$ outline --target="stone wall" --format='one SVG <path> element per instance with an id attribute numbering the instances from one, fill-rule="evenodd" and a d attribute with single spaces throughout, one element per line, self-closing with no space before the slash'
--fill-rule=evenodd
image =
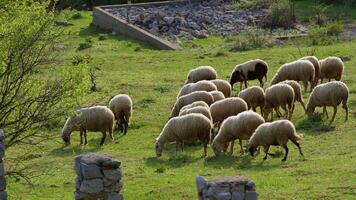
<path id="1" fill-rule="evenodd" d="M 5 175 L 4 166 L 3 157 L 5 156 L 5 152 L 4 137 L 5 136 L 3 130 L 0 129 L 0 200 L 5 200 L 7 199 L 6 184 Z"/>
<path id="2" fill-rule="evenodd" d="M 202 177 L 198 176 L 196 179 L 197 188 L 198 192 L 198 199 L 201 200 L 257 200 L 258 194 L 256 193 L 255 186 L 254 182 L 245 178 L 240 176 L 232 177 L 226 177 L 217 179 L 212 181 L 208 181 Z"/>
<path id="3" fill-rule="evenodd" d="M 122 177 L 122 173 L 120 168 L 121 162 L 114 158 L 110 155 L 106 154 L 89 153 L 89 154 L 77 156 L 75 159 L 75 169 L 77 176 L 76 180 L 76 184 L 75 199 L 78 200 L 123 200 L 123 196 L 119 193 L 123 186 Z"/>

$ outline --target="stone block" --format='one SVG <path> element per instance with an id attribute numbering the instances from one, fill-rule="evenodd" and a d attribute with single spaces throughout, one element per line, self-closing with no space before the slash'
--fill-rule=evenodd
<path id="1" fill-rule="evenodd" d="M 101 170 L 97 165 L 93 164 L 89 164 L 81 163 L 81 173 L 85 180 L 86 179 L 91 179 L 102 178 L 103 176 L 102 172 L 101 174 Z"/>
<path id="2" fill-rule="evenodd" d="M 7 192 L 5 191 L 1 191 L 0 194 L 0 200 L 7 200 Z"/>
<path id="3" fill-rule="evenodd" d="M 112 193 L 114 194 L 110 194 L 109 193 L 108 198 L 107 200 L 123 200 L 123 196 L 121 194 L 117 193 Z"/>
<path id="4" fill-rule="evenodd" d="M 5 178 L 0 178 L 0 191 L 4 191 L 6 188 L 6 182 Z"/>
<path id="5" fill-rule="evenodd" d="M 232 192 L 232 200 L 244 200 L 245 196 L 245 192 L 244 191 L 240 191 L 238 192 Z"/>
<path id="6" fill-rule="evenodd" d="M 4 163 L 2 162 L 0 162 L 0 178 L 5 176 L 4 165 Z"/>
<path id="7" fill-rule="evenodd" d="M 258 194 L 254 191 L 246 191 L 245 196 L 245 200 L 257 200 L 258 198 Z"/>
<path id="8" fill-rule="evenodd" d="M 120 180 L 121 178 L 121 171 L 118 169 L 115 169 L 111 170 L 103 170 L 103 175 L 104 173 L 105 178 L 115 181 Z"/>
<path id="9" fill-rule="evenodd" d="M 92 179 L 90 180 L 86 180 L 82 181 L 81 188 L 80 186 L 80 191 L 85 193 L 92 194 L 97 194 L 104 190 L 103 184 L 103 180 L 101 179 Z"/>

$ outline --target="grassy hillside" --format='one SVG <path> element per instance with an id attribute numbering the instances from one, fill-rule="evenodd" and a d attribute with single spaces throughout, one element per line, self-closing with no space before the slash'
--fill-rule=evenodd
<path id="1" fill-rule="evenodd" d="M 101 133 L 88 133 L 89 145 L 79 147 L 79 134 L 74 132 L 71 146 L 64 147 L 60 137 L 60 131 L 65 119 L 54 124 L 55 128 L 39 130 L 49 132 L 54 136 L 53 140 L 40 144 L 39 148 L 28 146 L 9 150 L 6 155 L 16 155 L 23 152 L 28 152 L 27 162 L 34 165 L 34 169 L 41 172 L 41 176 L 33 179 L 34 187 L 13 179 L 8 179 L 8 187 L 9 199 L 24 200 L 57 199 L 73 199 L 75 173 L 73 169 L 74 156 L 90 152 L 102 152 L 109 153 L 121 160 L 124 174 L 124 187 L 123 192 L 125 199 L 166 199 L 175 200 L 196 199 L 195 176 L 200 175 L 210 179 L 221 176 L 242 175 L 255 180 L 260 199 L 354 199 L 356 195 L 356 137 L 355 133 L 356 115 L 356 41 L 318 47 L 301 47 L 301 53 L 305 54 L 312 49 L 316 49 L 316 56 L 320 58 L 333 55 L 347 57 L 345 73 L 343 80 L 349 86 L 351 94 L 349 101 L 350 111 L 350 120 L 344 123 L 344 111 L 339 107 L 334 130 L 325 133 L 322 125 L 328 122 L 319 120 L 309 121 L 298 103 L 292 121 L 296 125 L 298 132 L 304 134 L 304 140 L 301 142 L 305 157 L 300 157 L 295 147 L 291 142 L 289 160 L 282 164 L 282 150 L 274 147 L 270 150 L 279 152 L 280 157 L 262 162 L 263 154 L 253 159 L 248 155 L 239 156 L 236 144 L 234 156 L 213 157 L 213 152 L 209 149 L 208 158 L 202 159 L 202 146 L 188 146 L 178 157 L 174 156 L 174 146 L 167 145 L 162 157 L 156 158 L 154 150 L 154 141 L 168 118 L 172 105 L 189 69 L 201 65 L 213 65 L 222 79 L 226 79 L 235 65 L 250 59 L 258 58 L 266 60 L 270 67 L 268 75 L 270 80 L 281 64 L 295 59 L 292 55 L 299 55 L 299 50 L 292 46 L 233 53 L 216 54 L 220 47 L 208 48 L 209 40 L 196 41 L 203 44 L 204 48 L 193 48 L 182 51 L 160 51 L 122 36 L 109 36 L 107 40 L 99 41 L 98 36 L 89 25 L 92 19 L 88 12 L 82 18 L 72 21 L 75 25 L 65 28 L 63 35 L 64 49 L 60 52 L 56 63 L 58 67 L 69 64 L 75 54 L 88 54 L 93 57 L 93 64 L 99 67 L 98 76 L 98 91 L 89 94 L 82 106 L 99 105 L 106 105 L 111 97 L 119 93 L 128 93 L 134 101 L 134 112 L 128 134 L 124 136 L 116 132 L 114 141 L 107 140 L 103 147 L 98 147 Z M 76 47 L 89 37 L 94 41 L 92 48 L 77 52 Z M 309 93 L 303 95 L 306 102 Z M 250 85 L 257 85 L 257 82 L 250 82 Z M 234 95 L 238 92 L 235 88 Z"/>

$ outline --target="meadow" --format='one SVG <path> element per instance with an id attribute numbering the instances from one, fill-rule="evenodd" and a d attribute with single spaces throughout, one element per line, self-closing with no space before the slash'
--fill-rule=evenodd
<path id="1" fill-rule="evenodd" d="M 58 53 L 55 65 L 59 68 L 70 63 L 75 55 L 90 55 L 93 59 L 90 64 L 99 67 L 97 77 L 98 91 L 89 93 L 80 106 L 106 105 L 113 96 L 120 93 L 127 93 L 132 97 L 134 104 L 134 111 L 128 134 L 124 136 L 116 130 L 114 142 L 107 138 L 104 146 L 99 147 L 100 133 L 88 133 L 88 145 L 79 147 L 79 133 L 72 133 L 72 145 L 65 146 L 60 137 L 65 118 L 54 122 L 52 127 L 39 130 L 51 134 L 53 139 L 35 146 L 24 145 L 9 149 L 6 154 L 14 156 L 26 153 L 25 164 L 33 164 L 33 171 L 40 171 L 40 176 L 32 178 L 33 186 L 21 180 L 8 178 L 8 187 L 9 199 L 24 200 L 61 199 L 73 199 L 75 173 L 73 167 L 73 161 L 76 155 L 92 152 L 99 152 L 112 154 L 121 161 L 124 174 L 124 187 L 122 192 L 125 199 L 196 199 L 195 177 L 199 175 L 209 179 L 224 176 L 242 175 L 254 180 L 261 199 L 355 199 L 356 193 L 356 124 L 356 40 L 350 40 L 325 46 L 286 45 L 270 48 L 239 52 L 221 52 L 222 39 L 213 37 L 206 39 L 193 41 L 194 44 L 182 44 L 188 48 L 182 51 L 159 51 L 147 45 L 135 41 L 123 36 L 117 36 L 96 33 L 95 28 L 91 26 L 91 13 L 82 11 L 80 19 L 70 20 L 74 25 L 65 28 L 62 34 L 61 49 Z M 227 79 L 235 65 L 251 59 L 259 58 L 267 61 L 269 65 L 268 80 L 270 80 L 280 65 L 306 55 L 312 50 L 318 58 L 330 56 L 340 56 L 345 58 L 345 71 L 343 79 L 350 89 L 349 105 L 350 113 L 349 120 L 344 123 L 344 112 L 340 105 L 332 131 L 324 128 L 328 121 L 317 118 L 309 120 L 298 103 L 292 120 L 300 134 L 304 134 L 304 139 L 301 143 L 305 157 L 300 157 L 296 147 L 290 143 L 290 154 L 287 162 L 281 163 L 283 150 L 273 147 L 271 152 L 277 152 L 278 157 L 262 161 L 263 155 L 253 158 L 249 154 L 239 155 L 236 144 L 234 155 L 214 157 L 210 147 L 207 158 L 201 158 L 202 145 L 189 146 L 175 158 L 175 146 L 167 145 L 162 157 L 157 158 L 154 149 L 154 142 L 168 118 L 180 87 L 183 85 L 187 73 L 191 68 L 202 65 L 210 65 L 215 67 L 221 79 Z M 93 47 L 80 51 L 75 49 L 88 38 L 92 41 Z M 305 103 L 310 92 L 303 94 Z M 248 85 L 259 85 L 254 80 Z M 239 87 L 235 87 L 233 94 L 235 96 Z M 57 73 L 50 69 L 47 73 Z M 104 35 L 106 40 L 98 39 Z"/>

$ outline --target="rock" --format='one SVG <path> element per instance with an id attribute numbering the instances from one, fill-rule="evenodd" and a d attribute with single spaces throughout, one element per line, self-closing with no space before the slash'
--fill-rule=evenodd
<path id="1" fill-rule="evenodd" d="M 245 196 L 245 193 L 243 192 L 232 192 L 232 200 L 244 200 Z"/>
<path id="2" fill-rule="evenodd" d="M 0 163 L 0 178 L 4 177 L 5 176 L 4 165 L 2 161 Z"/>
<path id="3" fill-rule="evenodd" d="M 95 164 L 89 164 L 81 163 L 81 173 L 84 178 L 85 179 L 89 179 L 102 178 L 103 176 L 103 174 L 101 172 L 99 167 Z"/>
<path id="4" fill-rule="evenodd" d="M 103 175 L 104 173 L 105 178 L 111 180 L 116 181 L 121 179 L 121 171 L 117 169 L 113 170 L 103 170 Z"/>
<path id="5" fill-rule="evenodd" d="M 247 191 L 245 194 L 245 200 L 257 200 L 258 198 L 258 196 L 256 192 L 254 191 Z"/>
<path id="6" fill-rule="evenodd" d="M 66 20 L 65 20 L 58 19 L 53 22 L 58 26 L 65 26 L 72 25 L 74 24 L 70 23 Z"/>
<path id="7" fill-rule="evenodd" d="M 107 200 L 123 200 L 123 199 L 122 195 L 117 193 L 115 193 L 108 195 L 108 196 Z"/>
<path id="8" fill-rule="evenodd" d="M 6 180 L 3 178 L 1 178 L 0 181 L 0 191 L 4 191 L 6 188 Z"/>
<path id="9" fill-rule="evenodd" d="M 82 181 L 82 183 L 80 189 L 81 192 L 91 194 L 97 194 L 104 190 L 103 184 L 103 180 L 101 179 L 94 179 L 90 180 L 86 180 Z"/>
<path id="10" fill-rule="evenodd" d="M 162 19 L 169 25 L 170 25 L 174 22 L 175 18 L 174 17 L 170 17 L 166 16 Z"/>
<path id="11" fill-rule="evenodd" d="M 0 131 L 0 141 L 3 141 L 5 136 L 5 134 L 3 130 L 1 128 Z"/>
<path id="12" fill-rule="evenodd" d="M 0 194 L 0 200 L 7 200 L 7 192 L 5 191 L 1 191 Z"/>

